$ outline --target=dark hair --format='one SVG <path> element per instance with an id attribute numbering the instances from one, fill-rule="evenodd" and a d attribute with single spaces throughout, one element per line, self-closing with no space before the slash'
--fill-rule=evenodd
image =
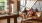
<path id="1" fill-rule="evenodd" d="M 23 11 L 22 12 L 27 14 L 27 10 L 26 9 Z"/>
<path id="2" fill-rule="evenodd" d="M 38 9 L 36 7 L 36 12 L 38 12 Z"/>

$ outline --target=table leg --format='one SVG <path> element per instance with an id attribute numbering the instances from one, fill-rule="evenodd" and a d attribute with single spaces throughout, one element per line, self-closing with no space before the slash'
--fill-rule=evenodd
<path id="1" fill-rule="evenodd" d="M 14 23 L 17 23 L 17 17 L 14 17 Z"/>
<path id="2" fill-rule="evenodd" d="M 7 21 L 7 23 L 10 23 L 10 18 L 8 18 Z"/>

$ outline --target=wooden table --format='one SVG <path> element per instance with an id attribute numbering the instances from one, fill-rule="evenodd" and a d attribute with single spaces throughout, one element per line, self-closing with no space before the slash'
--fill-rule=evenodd
<path id="1" fill-rule="evenodd" d="M 14 18 L 14 23 L 17 23 L 17 19 L 18 15 L 10 15 L 6 16 L 2 16 L 1 15 L 0 20 L 5 19 L 7 19 L 7 23 L 10 23 L 10 18 Z"/>

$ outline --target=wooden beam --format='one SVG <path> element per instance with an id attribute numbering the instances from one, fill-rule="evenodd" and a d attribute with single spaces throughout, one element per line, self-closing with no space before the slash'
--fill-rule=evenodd
<path id="1" fill-rule="evenodd" d="M 20 7 L 20 0 L 17 1 L 17 7 L 19 13 Z"/>

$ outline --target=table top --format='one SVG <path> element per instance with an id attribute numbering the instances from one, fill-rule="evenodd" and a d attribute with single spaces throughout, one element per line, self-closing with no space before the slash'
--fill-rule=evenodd
<path id="1" fill-rule="evenodd" d="M 19 16 L 17 15 L 0 15 L 0 20 L 3 19 L 14 18 Z"/>

